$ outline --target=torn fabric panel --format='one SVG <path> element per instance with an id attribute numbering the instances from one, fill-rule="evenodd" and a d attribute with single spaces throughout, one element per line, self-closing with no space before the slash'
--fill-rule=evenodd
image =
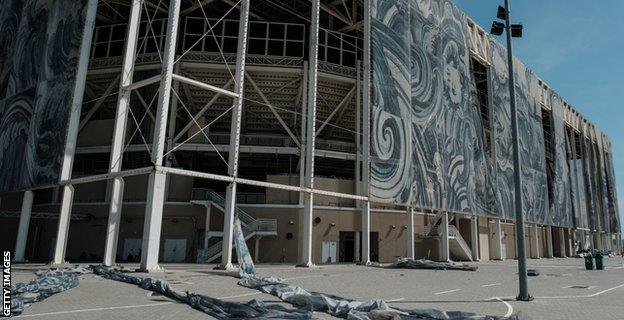
<path id="1" fill-rule="evenodd" d="M 14 316 L 21 314 L 25 308 L 36 302 L 41 301 L 53 295 L 70 289 L 77 286 L 79 282 L 79 276 L 91 272 L 90 270 L 82 266 L 78 266 L 71 269 L 59 269 L 41 270 L 36 272 L 36 278 L 28 283 L 16 283 L 11 286 L 12 299 L 11 302 L 11 311 Z"/>
<path id="2" fill-rule="evenodd" d="M 165 280 L 146 277 L 142 278 L 126 274 L 118 270 L 112 269 L 102 266 L 92 266 L 94 273 L 107 279 L 124 282 L 137 285 L 144 289 L 156 292 L 168 297 L 187 304 L 194 308 L 218 319 L 292 319 L 299 320 L 312 319 L 313 313 L 310 308 L 289 309 L 279 305 L 269 305 L 261 301 L 255 299 L 245 303 L 237 302 L 230 302 L 186 291 L 186 292 L 175 291 L 171 288 L 169 283 Z"/>

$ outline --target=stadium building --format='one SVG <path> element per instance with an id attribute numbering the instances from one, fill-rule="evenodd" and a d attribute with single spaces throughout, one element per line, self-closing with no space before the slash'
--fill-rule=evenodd
<path id="1" fill-rule="evenodd" d="M 144 270 L 158 269 L 161 262 L 188 262 L 232 264 L 233 224 L 238 216 L 255 261 L 306 265 L 343 262 L 391 261 L 400 256 L 446 260 L 515 259 L 516 251 L 510 97 L 505 49 L 448 0 L 80 0 L 4 0 L 0 16 L 0 247 L 12 249 L 16 261 L 139 263 Z M 514 62 L 520 129 L 521 174 L 527 249 L 531 258 L 573 256 L 579 249 L 620 250 L 621 240 L 610 139 L 518 60 Z"/>

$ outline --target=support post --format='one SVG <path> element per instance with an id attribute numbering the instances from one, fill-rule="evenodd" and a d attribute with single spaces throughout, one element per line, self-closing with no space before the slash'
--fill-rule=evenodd
<path id="1" fill-rule="evenodd" d="M 170 0 L 168 20 L 162 67 L 157 109 L 152 148 L 152 161 L 154 165 L 159 166 L 163 165 L 163 156 L 165 148 L 166 131 L 171 93 L 177 37 L 178 31 L 181 0 Z M 146 209 L 143 232 L 140 270 L 147 272 L 161 270 L 158 264 L 163 208 L 166 196 L 166 173 L 154 170 L 149 176 L 146 204 Z"/>
<path id="2" fill-rule="evenodd" d="M 299 186 L 304 189 L 306 185 L 306 143 L 307 113 L 307 105 L 308 103 L 307 98 L 308 70 L 309 68 L 307 60 L 303 62 L 302 81 L 302 88 L 301 111 L 301 140 L 299 155 Z M 305 196 L 305 192 L 301 191 L 299 194 L 299 200 L 298 202 L 300 206 L 304 206 Z"/>
<path id="3" fill-rule="evenodd" d="M 553 246 L 552 227 L 550 226 L 546 226 L 546 246 L 547 250 L 546 255 L 547 258 L 552 258 L 554 257 L 553 250 Z"/>
<path id="4" fill-rule="evenodd" d="M 52 265 L 63 265 L 65 262 L 65 257 L 68 234 L 74 193 L 74 187 L 71 185 L 67 185 L 63 187 L 63 193 L 59 217 L 59 223 L 57 233 L 54 255 Z"/>
<path id="5" fill-rule="evenodd" d="M 125 138 L 131 93 L 132 92 L 124 87 L 132 84 L 140 24 L 143 0 L 132 0 L 129 23 L 121 75 L 116 114 L 111 149 L 109 171 L 111 173 L 119 172 L 122 167 L 123 150 L 125 142 Z M 122 212 L 124 187 L 124 180 L 121 176 L 112 180 L 110 191 L 110 204 L 103 263 L 107 266 L 111 266 L 115 264 L 120 224 L 120 220 Z"/>
<path id="6" fill-rule="evenodd" d="M 316 118 L 317 87 L 318 69 L 319 20 L 320 0 L 312 0 L 311 21 L 309 43 L 309 64 L 307 101 L 306 138 L 305 149 L 306 153 L 305 164 L 305 184 L 307 188 L 314 189 L 314 168 L 315 146 Z M 299 266 L 306 267 L 313 266 L 312 255 L 312 244 L 313 240 L 312 227 L 314 195 L 307 191 L 304 195 L 303 226 L 301 256 L 301 260 Z"/>
<path id="7" fill-rule="evenodd" d="M 259 263 L 260 262 L 259 259 L 260 241 L 261 237 L 257 236 L 253 238 L 255 238 L 255 244 L 254 257 L 254 261 L 255 263 Z"/>
<path id="8" fill-rule="evenodd" d="M 558 227 L 557 230 L 558 230 L 559 240 L 559 246 L 560 256 L 558 256 L 564 258 L 567 256 L 566 253 L 566 247 L 565 232 L 564 228 Z"/>
<path id="9" fill-rule="evenodd" d="M 371 262 L 370 251 L 370 235 L 371 231 L 370 224 L 370 202 L 365 200 L 362 204 L 362 235 L 362 251 L 361 264 L 367 265 Z"/>
<path id="10" fill-rule="evenodd" d="M 414 246 L 415 240 L 414 213 L 414 208 L 412 207 L 408 207 L 407 210 L 407 225 L 407 258 L 414 259 L 415 257 L 415 250 Z"/>
<path id="11" fill-rule="evenodd" d="M 354 257 L 354 261 L 356 262 L 360 262 L 361 260 L 361 244 L 360 246 L 361 233 L 356 231 L 355 234 Z"/>
<path id="12" fill-rule="evenodd" d="M 232 111 L 228 165 L 228 172 L 230 176 L 236 179 L 238 176 L 238 169 L 242 115 L 244 90 L 245 68 L 245 64 L 247 48 L 247 36 L 249 20 L 250 0 L 242 0 L 239 9 L 239 20 L 238 41 L 234 92 L 239 96 L 234 99 L 234 105 Z M 233 225 L 235 217 L 237 185 L 236 181 L 232 181 L 226 188 L 222 249 L 222 259 L 219 268 L 228 270 L 233 268 L 232 263 Z"/>
<path id="13" fill-rule="evenodd" d="M 505 257 L 503 256 L 502 247 L 502 231 L 501 220 L 499 219 L 494 219 L 494 229 L 492 243 L 492 247 L 493 251 L 492 254 L 492 259 L 495 260 L 505 260 Z"/>
<path id="14" fill-rule="evenodd" d="M 442 220 L 439 226 L 440 230 L 440 253 L 439 258 L 440 256 L 440 261 L 450 261 L 449 238 L 449 229 L 448 212 L 444 212 L 441 220 Z"/>
<path id="15" fill-rule="evenodd" d="M 24 256 L 28 235 L 29 226 L 32 209 L 34 194 L 32 190 L 28 190 L 24 192 L 23 198 L 20 217 L 15 249 L 14 258 L 14 262 L 21 262 L 25 261 Z"/>
<path id="16" fill-rule="evenodd" d="M 531 258 L 535 259 L 539 259 L 540 257 L 540 252 L 539 235 L 539 231 L 538 233 L 539 228 L 537 224 L 533 224 L 532 229 L 531 227 L 532 234 L 530 238 L 531 238 L 531 243 L 532 253 Z"/>
<path id="17" fill-rule="evenodd" d="M 76 72 L 76 80 L 74 86 L 74 92 L 71 103 L 71 108 L 67 128 L 65 147 L 59 178 L 60 181 L 66 181 L 71 179 L 72 172 L 80 119 L 87 75 L 89 62 L 89 58 L 97 9 L 97 1 L 92 0 L 87 3 L 87 11 L 82 36 L 80 51 L 80 55 Z M 74 188 L 70 185 L 64 185 L 63 190 L 55 248 L 52 264 L 60 265 L 64 263 L 64 259 L 71 215 L 72 205 L 74 193 Z"/>
<path id="18" fill-rule="evenodd" d="M 371 99 L 371 27 L 371 7 L 370 0 L 364 0 L 364 36 L 363 43 L 364 47 L 363 58 L 364 75 L 363 80 L 362 133 L 362 180 L 361 191 L 363 196 L 370 197 L 370 121 Z M 361 263 L 365 265 L 370 263 L 370 200 L 366 200 L 362 204 L 362 256 Z"/>
<path id="19" fill-rule="evenodd" d="M 471 238 L 471 244 L 472 260 L 475 261 L 479 261 L 480 257 L 479 242 L 479 233 L 478 216 L 474 215 L 471 218 L 470 224 Z"/>
<path id="20" fill-rule="evenodd" d="M 210 230 L 211 210 L 212 204 L 210 203 L 206 203 L 205 208 L 206 206 L 206 216 L 205 227 L 204 244 L 203 246 L 204 250 L 207 250 L 209 246 L 209 241 L 211 237 L 210 234 Z"/>

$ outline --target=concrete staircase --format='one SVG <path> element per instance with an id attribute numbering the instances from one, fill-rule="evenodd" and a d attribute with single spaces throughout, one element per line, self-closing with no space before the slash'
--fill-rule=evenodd
<path id="1" fill-rule="evenodd" d="M 277 219 L 256 219 L 236 206 L 235 214 L 240 219 L 243 233 L 246 240 L 254 237 L 273 236 L 277 235 Z M 210 205 L 225 213 L 225 198 L 214 191 L 209 189 L 193 189 L 193 198 L 192 203 L 206 205 Z M 197 262 L 210 263 L 221 257 L 223 244 L 221 240 L 207 248 L 201 249 L 201 261 Z M 200 256 L 198 252 L 198 257 Z"/>
<path id="2" fill-rule="evenodd" d="M 472 252 L 470 247 L 455 226 L 450 223 L 454 221 L 454 216 L 449 215 L 448 227 L 449 249 L 452 259 L 460 261 L 472 261 Z M 435 237 L 439 238 L 441 236 L 440 231 L 440 227 L 443 222 L 444 212 L 439 212 L 431 221 L 432 223 L 424 227 L 423 237 Z"/>

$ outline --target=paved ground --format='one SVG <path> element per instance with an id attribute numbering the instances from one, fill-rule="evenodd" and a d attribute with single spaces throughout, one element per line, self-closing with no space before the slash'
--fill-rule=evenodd
<path id="1" fill-rule="evenodd" d="M 529 260 L 529 267 L 538 269 L 542 274 L 538 277 L 532 277 L 529 282 L 530 292 L 536 299 L 531 302 L 518 302 L 513 299 L 517 293 L 516 261 L 475 263 L 479 266 L 478 272 L 385 269 L 348 265 L 331 265 L 308 269 L 297 268 L 287 265 L 258 265 L 259 274 L 277 276 L 311 291 L 318 291 L 356 299 L 381 298 L 400 308 L 433 308 L 445 310 L 462 310 L 494 315 L 502 315 L 519 311 L 532 319 L 593 319 L 597 320 L 624 319 L 624 261 L 621 257 L 606 258 L 606 271 L 585 271 L 582 259 L 551 259 Z M 83 277 L 78 287 L 51 297 L 28 308 L 19 318 L 60 320 L 71 319 L 210 319 L 207 315 L 159 295 L 153 295 L 135 286 L 87 275 Z M 170 280 L 174 289 L 185 290 L 233 301 L 245 301 L 256 299 L 277 303 L 277 298 L 236 285 L 236 279 L 220 271 L 213 271 L 211 265 L 177 264 L 165 265 L 166 272 L 153 275 Z M 45 267 L 41 265 L 13 265 L 13 281 L 27 281 L 33 277 L 33 271 Z M 318 314 L 319 319 L 332 319 L 324 314 Z"/>

